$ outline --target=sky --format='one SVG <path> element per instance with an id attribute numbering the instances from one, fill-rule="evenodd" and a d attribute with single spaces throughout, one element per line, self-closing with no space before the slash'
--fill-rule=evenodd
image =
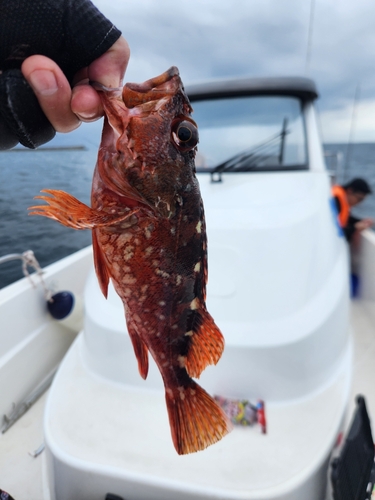
<path id="1" fill-rule="evenodd" d="M 323 142 L 375 142 L 375 0 L 147 0 L 93 0 L 94 4 L 120 29 L 130 45 L 131 56 L 125 80 L 139 82 L 160 74 L 173 65 L 178 66 L 184 83 L 188 84 L 212 79 L 260 76 L 307 76 L 315 80 L 320 96 L 317 104 L 320 120 Z"/>

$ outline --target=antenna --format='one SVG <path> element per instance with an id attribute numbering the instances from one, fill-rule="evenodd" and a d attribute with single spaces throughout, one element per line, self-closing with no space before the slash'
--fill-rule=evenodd
<path id="1" fill-rule="evenodd" d="M 315 0 L 311 0 L 310 5 L 309 25 L 308 34 L 307 50 L 306 55 L 306 63 L 305 72 L 307 76 L 309 75 L 310 71 L 311 55 L 312 49 L 312 44 L 313 28 L 314 22 L 315 4 Z"/>
<path id="2" fill-rule="evenodd" d="M 352 113 L 350 125 L 350 130 L 348 143 L 346 151 L 344 168 L 343 171 L 343 182 L 347 181 L 347 174 L 349 167 L 350 159 L 352 151 L 352 146 L 355 130 L 356 120 L 357 108 L 360 96 L 360 83 L 358 82 L 356 87 L 354 96 Z"/>

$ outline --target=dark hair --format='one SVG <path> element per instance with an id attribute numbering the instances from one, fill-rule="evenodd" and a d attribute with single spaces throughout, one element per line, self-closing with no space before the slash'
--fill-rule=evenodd
<path id="1" fill-rule="evenodd" d="M 358 193 L 362 193 L 366 195 L 372 193 L 372 191 L 370 187 L 366 181 L 360 178 L 355 178 L 348 183 L 342 186 L 345 190 L 350 189 L 354 192 Z"/>

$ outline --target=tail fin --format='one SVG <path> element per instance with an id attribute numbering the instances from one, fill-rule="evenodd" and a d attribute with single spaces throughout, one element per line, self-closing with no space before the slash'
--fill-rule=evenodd
<path id="1" fill-rule="evenodd" d="M 202 450 L 218 441 L 232 430 L 232 425 L 223 411 L 206 391 L 195 382 L 192 379 L 187 387 L 166 388 L 166 400 L 173 442 L 177 453 L 181 455 L 196 452 Z"/>

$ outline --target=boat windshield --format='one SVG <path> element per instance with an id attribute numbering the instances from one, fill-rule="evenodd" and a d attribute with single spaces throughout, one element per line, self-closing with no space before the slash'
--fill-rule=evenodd
<path id="1" fill-rule="evenodd" d="M 237 172 L 260 171 L 295 170 L 307 169 L 307 154 L 305 130 L 301 101 L 297 97 L 281 96 L 246 96 L 238 97 L 191 101 L 194 109 L 193 117 L 199 127 L 199 137 L 198 152 L 196 158 L 197 172 Z"/>

